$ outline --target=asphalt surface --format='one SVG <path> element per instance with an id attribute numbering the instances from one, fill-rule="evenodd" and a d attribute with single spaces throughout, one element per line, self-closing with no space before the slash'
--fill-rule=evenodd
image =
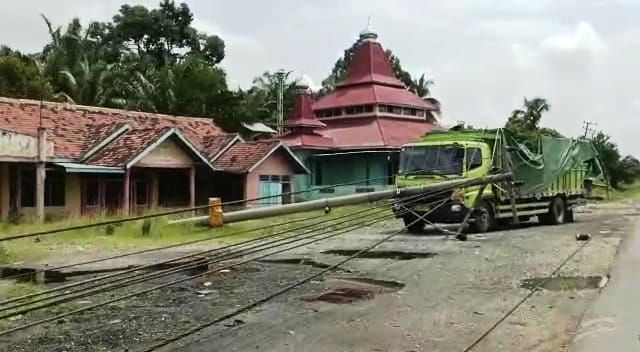
<path id="1" fill-rule="evenodd" d="M 610 280 L 599 296 L 588 310 L 573 341 L 570 352 L 633 351 L 640 351 L 640 295 L 640 227 L 636 227 L 632 234 L 622 242 L 618 256 L 612 269 Z"/>

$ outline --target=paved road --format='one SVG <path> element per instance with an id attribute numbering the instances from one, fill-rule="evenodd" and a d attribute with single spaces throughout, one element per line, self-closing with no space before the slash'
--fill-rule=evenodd
<path id="1" fill-rule="evenodd" d="M 620 252 L 612 270 L 611 277 L 608 286 L 604 288 L 601 294 L 587 312 L 576 335 L 569 352 L 632 351 L 640 351 L 640 226 L 637 226 L 632 236 L 625 239 L 620 247 Z"/>

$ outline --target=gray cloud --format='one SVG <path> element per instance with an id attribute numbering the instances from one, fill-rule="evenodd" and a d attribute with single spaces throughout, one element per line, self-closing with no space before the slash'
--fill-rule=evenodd
<path id="1" fill-rule="evenodd" d="M 294 0 L 268 1 L 219 1 L 193 0 L 188 2 L 195 13 L 197 28 L 220 35 L 227 41 L 228 55 L 223 63 L 232 84 L 246 86 L 261 72 L 283 67 L 305 76 L 317 84 L 327 75 L 333 63 L 353 41 L 370 16 L 384 46 L 391 49 L 400 57 L 405 68 L 415 74 L 425 73 L 436 80 L 434 95 L 442 100 L 445 111 L 443 118 L 447 121 L 464 120 L 476 126 L 499 126 L 512 109 L 520 105 L 524 96 L 544 95 L 552 105 L 551 112 L 543 118 L 543 123 L 569 135 L 580 134 L 583 119 L 596 121 L 601 129 L 614 136 L 625 152 L 635 154 L 640 145 L 636 132 L 640 126 L 640 99 L 634 90 L 638 75 L 635 62 L 640 62 L 640 25 L 634 17 L 640 10 L 640 0 L 522 0 L 508 1 L 486 0 L 428 1 L 419 0 L 391 1 L 376 0 L 328 1 Z M 61 25 L 76 15 L 84 20 L 105 20 L 112 16 L 123 1 L 85 1 L 9 0 L 4 2 L 0 20 L 0 42 L 25 51 L 37 51 L 47 40 L 46 29 L 38 14 L 42 12 Z M 154 6 L 158 1 L 126 1 Z"/>

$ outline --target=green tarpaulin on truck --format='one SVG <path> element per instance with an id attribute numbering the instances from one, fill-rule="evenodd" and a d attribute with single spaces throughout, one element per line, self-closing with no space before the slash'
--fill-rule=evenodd
<path id="1" fill-rule="evenodd" d="M 588 168 L 587 177 L 598 178 L 602 176 L 602 170 L 598 158 L 598 154 L 591 141 L 563 138 L 541 137 L 539 141 L 539 153 L 533 153 L 526 147 L 516 141 L 503 130 L 498 132 L 499 143 L 502 143 L 503 148 L 499 148 L 503 151 L 502 161 L 507 163 L 503 167 L 512 171 L 515 181 L 521 181 L 517 183 L 517 189 L 520 194 L 535 194 L 545 191 L 559 177 L 576 168 Z"/>

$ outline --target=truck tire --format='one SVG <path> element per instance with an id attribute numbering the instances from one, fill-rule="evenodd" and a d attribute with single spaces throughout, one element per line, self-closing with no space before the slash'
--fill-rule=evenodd
<path id="1" fill-rule="evenodd" d="M 403 219 L 404 224 L 408 232 L 417 234 L 423 232 L 425 225 L 424 221 L 420 220 L 421 221 L 416 221 L 418 217 L 412 216 L 404 216 Z"/>
<path id="2" fill-rule="evenodd" d="M 565 222 L 570 223 L 576 222 L 575 221 L 575 215 L 573 210 L 567 210 L 566 213 L 566 217 Z"/>
<path id="3" fill-rule="evenodd" d="M 495 220 L 493 214 L 491 206 L 487 202 L 482 202 L 474 209 L 473 220 L 474 220 L 470 227 L 471 232 L 476 233 L 485 233 L 493 228 L 495 224 Z"/>
<path id="4" fill-rule="evenodd" d="M 549 225 L 557 225 L 565 223 L 567 220 L 567 209 L 566 204 L 563 198 L 559 197 L 555 197 L 550 203 L 549 208 L 549 212 L 546 214 L 539 215 L 539 220 L 542 224 Z"/>

